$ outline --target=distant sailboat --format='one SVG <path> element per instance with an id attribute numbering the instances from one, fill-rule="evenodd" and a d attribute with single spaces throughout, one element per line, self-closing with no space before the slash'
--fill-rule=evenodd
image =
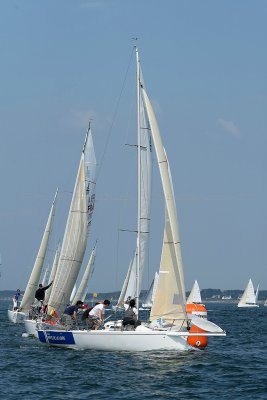
<path id="1" fill-rule="evenodd" d="M 196 279 L 189 295 L 187 300 L 187 304 L 194 303 L 202 303 L 201 294 L 199 286 L 197 281 Z"/>
<path id="2" fill-rule="evenodd" d="M 189 317 L 195 315 L 207 319 L 207 312 L 206 308 L 202 302 L 201 294 L 199 286 L 197 280 L 195 280 L 194 284 L 188 297 L 186 305 L 186 310 Z"/>
<path id="3" fill-rule="evenodd" d="M 144 301 L 144 303 L 142 303 L 142 308 L 147 309 L 151 309 L 152 306 L 154 301 L 159 276 L 158 272 L 156 272 L 153 280 L 149 289 L 146 297 Z"/>
<path id="4" fill-rule="evenodd" d="M 249 279 L 249 281 L 242 296 L 241 296 L 240 300 L 238 304 L 238 307 L 243 308 L 248 307 L 246 308 L 253 307 L 259 307 L 257 303 L 259 287 L 259 284 L 256 291 L 256 293 L 255 293 L 253 284 L 251 279 Z"/>
<path id="5" fill-rule="evenodd" d="M 54 212 L 58 190 L 57 189 L 51 208 L 46 226 L 40 246 L 27 286 L 20 305 L 17 310 L 9 309 L 8 312 L 8 317 L 11 322 L 16 323 L 23 323 L 24 319 L 28 316 L 32 303 L 33 304 L 35 297 L 35 293 L 37 289 L 39 284 L 48 245 L 50 236 L 52 229 L 52 224 L 54 216 Z"/>
<path id="6" fill-rule="evenodd" d="M 96 244 L 92 251 L 87 265 L 83 275 L 82 279 L 74 297 L 72 303 L 75 304 L 79 300 L 83 301 L 84 302 L 86 297 L 89 279 L 93 271 L 93 268 L 95 259 L 96 249 Z"/>

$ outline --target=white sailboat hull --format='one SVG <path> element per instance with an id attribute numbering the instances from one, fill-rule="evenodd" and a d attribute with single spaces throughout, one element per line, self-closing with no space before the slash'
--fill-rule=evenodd
<path id="1" fill-rule="evenodd" d="M 37 326 L 37 321 L 35 320 L 29 319 L 25 319 L 24 322 L 26 333 L 31 336 L 38 337 Z"/>
<path id="2" fill-rule="evenodd" d="M 8 310 L 8 318 L 10 322 L 15 323 L 23 323 L 26 317 L 26 313 L 19 311 L 15 310 Z"/>
<path id="3" fill-rule="evenodd" d="M 245 303 L 247 304 L 238 304 L 238 307 L 241 308 L 250 308 L 255 307 L 253 308 L 258 307 L 260 306 L 257 304 L 249 304 Z"/>
<path id="4" fill-rule="evenodd" d="M 131 331 L 78 331 L 38 331 L 39 338 L 42 342 L 62 347 L 68 347 L 81 349 L 109 351 L 140 351 L 163 350 L 175 350 L 181 351 L 193 349 L 188 345 L 185 337 L 175 332 L 171 333 L 147 330 L 143 332 Z"/>
<path id="5" fill-rule="evenodd" d="M 75 330 L 71 331 L 47 330 L 38 330 L 38 336 L 40 341 L 46 344 L 55 346 L 86 350 L 117 351 L 128 351 L 132 352 L 141 351 L 170 350 L 181 351 L 196 350 L 187 343 L 187 337 L 193 335 L 187 332 L 163 331 L 155 331 L 143 327 L 134 331 L 110 331 L 106 330 L 98 331 Z M 200 336 L 225 336 L 225 332 L 214 334 L 210 334 L 206 332 L 205 334 L 197 334 Z"/>

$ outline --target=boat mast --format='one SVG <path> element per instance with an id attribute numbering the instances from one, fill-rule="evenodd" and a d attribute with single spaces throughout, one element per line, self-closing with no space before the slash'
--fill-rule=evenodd
<path id="1" fill-rule="evenodd" d="M 137 94 L 137 155 L 138 163 L 137 161 L 138 167 L 138 211 L 137 216 L 138 214 L 137 229 L 137 258 L 136 279 L 136 308 L 139 315 L 139 303 L 140 281 L 140 241 L 141 219 L 141 162 L 141 153 L 140 122 L 140 66 L 139 55 L 137 46 L 135 46 L 136 52 L 136 72 Z M 137 317 L 138 319 L 138 314 Z"/>

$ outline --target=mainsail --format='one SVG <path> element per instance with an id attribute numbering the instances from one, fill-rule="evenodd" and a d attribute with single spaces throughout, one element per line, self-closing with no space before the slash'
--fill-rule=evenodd
<path id="1" fill-rule="evenodd" d="M 143 303 L 142 302 L 142 307 L 149 308 L 151 308 L 153 304 L 155 296 L 157 286 L 158 282 L 158 278 L 159 276 L 158 272 L 156 272 L 153 280 L 151 284 L 146 297 Z"/>
<path id="2" fill-rule="evenodd" d="M 49 283 L 54 281 L 57 269 L 58 264 L 59 252 L 59 247 L 58 247 L 55 253 L 55 254 L 51 271 L 49 278 Z M 45 293 L 45 297 L 46 303 L 49 303 L 49 298 L 51 293 L 52 287 L 51 285 L 46 291 Z"/>
<path id="3" fill-rule="evenodd" d="M 74 298 L 72 301 L 73 305 L 74 303 L 75 305 L 78 300 L 84 301 L 86 297 L 88 284 L 89 279 L 93 271 L 93 269 L 95 258 L 96 250 L 96 246 L 95 246 L 92 251 L 87 265 L 85 270 L 80 284 Z"/>
<path id="4" fill-rule="evenodd" d="M 52 224 L 53 220 L 56 201 L 58 190 L 57 190 L 52 204 L 48 219 L 42 240 L 40 246 L 36 259 L 35 263 L 30 276 L 20 307 L 21 311 L 28 311 L 34 301 L 36 291 L 40 282 L 40 279 L 44 262 L 49 240 L 50 235 L 52 230 Z"/>
<path id="5" fill-rule="evenodd" d="M 138 89 L 137 94 L 138 146 L 138 219 L 137 223 L 138 227 L 137 242 L 135 252 L 130 264 L 120 297 L 118 302 L 118 306 L 122 306 L 125 301 L 128 297 L 135 298 L 139 298 L 141 287 L 142 278 L 145 265 L 147 261 L 148 246 L 149 242 L 151 198 L 151 176 L 152 172 L 151 151 L 151 138 L 150 127 L 145 108 L 144 102 Z M 139 64 L 138 65 L 137 76 L 138 88 L 143 85 L 143 80 Z"/>
<path id="6" fill-rule="evenodd" d="M 95 196 L 94 192 L 95 188 L 96 161 L 90 125 L 89 127 L 81 157 L 75 185 L 62 244 L 57 273 L 53 284 L 49 302 L 50 307 L 49 312 L 51 312 L 51 307 L 60 315 L 64 310 L 70 299 L 71 293 L 77 279 L 83 259 L 87 243 L 88 235 L 93 213 Z"/>

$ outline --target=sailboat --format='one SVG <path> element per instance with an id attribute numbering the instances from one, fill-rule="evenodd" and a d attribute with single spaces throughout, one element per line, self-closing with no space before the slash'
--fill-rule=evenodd
<path id="1" fill-rule="evenodd" d="M 195 280 L 195 281 L 192 288 L 187 300 L 186 305 L 186 309 L 188 316 L 196 315 L 203 318 L 207 318 L 207 311 L 203 303 L 202 302 L 200 289 L 197 280 Z"/>
<path id="2" fill-rule="evenodd" d="M 242 295 L 238 304 L 238 306 L 239 308 L 259 307 L 259 305 L 255 303 L 257 303 L 259 288 L 259 284 L 258 286 L 255 293 L 254 288 L 254 287 L 251 279 L 249 279 L 248 283 Z"/>
<path id="3" fill-rule="evenodd" d="M 37 329 L 36 331 L 38 320 L 38 316 L 33 314 L 24 319 L 24 324 L 26 332 L 29 336 L 33 336 L 37 337 Z M 51 271 L 48 282 L 50 282 L 54 281 L 56 273 L 58 263 L 59 253 L 59 246 L 56 250 L 54 257 Z M 47 304 L 49 299 L 52 287 L 51 285 L 45 292 L 45 297 L 44 304 Z"/>
<path id="4" fill-rule="evenodd" d="M 149 123 L 149 127 L 153 140 L 162 183 L 165 203 L 165 223 L 162 254 L 160 263 L 158 283 L 150 316 L 151 322 L 137 327 L 134 331 L 110 329 L 96 330 L 73 330 L 69 331 L 61 330 L 38 330 L 38 336 L 40 341 L 45 344 L 71 348 L 116 351 L 176 350 L 181 351 L 189 350 L 194 348 L 189 338 L 194 339 L 197 347 L 202 336 L 225 336 L 225 332 L 218 326 L 211 322 L 202 320 L 197 317 L 192 318 L 192 327 L 199 328 L 198 333 L 188 330 L 189 323 L 186 311 L 186 304 L 184 278 L 177 219 L 176 208 L 169 164 L 152 106 L 148 97 L 141 72 L 138 50 L 136 46 L 137 76 L 137 107 L 142 106 Z M 137 257 L 136 280 L 137 306 L 139 301 L 138 295 L 141 284 L 139 272 L 140 272 L 140 207 L 138 207 L 137 249 L 136 253 Z M 138 152 L 140 152 L 140 120 L 138 116 Z M 140 204 L 140 191 L 138 203 Z"/>
<path id="5" fill-rule="evenodd" d="M 87 265 L 83 275 L 79 286 L 73 299 L 72 304 L 76 304 L 79 299 L 83 302 L 84 302 L 86 297 L 88 284 L 89 279 L 93 272 L 94 263 L 95 259 L 96 251 L 96 245 L 95 245 L 92 251 Z"/>
<path id="6" fill-rule="evenodd" d="M 59 258 L 56 269 L 54 281 L 49 296 L 46 297 L 48 304 L 48 312 L 47 312 L 49 323 L 53 316 L 61 316 L 70 300 L 83 260 L 85 251 L 94 208 L 95 194 L 96 161 L 91 130 L 90 123 L 89 126 L 82 152 L 68 216 L 62 244 Z M 37 335 L 36 329 L 41 321 L 33 319 L 26 319 L 25 324 L 26 330 L 28 334 Z M 45 319 L 45 316 L 41 319 Z"/>
<path id="7" fill-rule="evenodd" d="M 144 303 L 142 303 L 142 308 L 145 309 L 151 309 L 152 306 L 154 301 L 155 295 L 156 290 L 159 276 L 158 272 L 156 272 L 153 280 L 149 289 L 146 297 L 144 301 Z"/>
<path id="8" fill-rule="evenodd" d="M 95 197 L 96 161 L 91 130 L 90 124 L 89 124 L 79 166 L 66 226 L 61 249 L 57 271 L 50 295 L 48 306 L 48 313 L 52 314 L 54 309 L 59 316 L 63 313 L 66 307 L 69 302 L 72 291 L 77 279 L 83 260 L 87 244 L 88 236 L 93 214 Z"/>
<path id="9" fill-rule="evenodd" d="M 187 304 L 194 303 L 202 303 L 201 294 L 199 286 L 197 280 L 195 280 L 195 281 L 192 288 L 190 293 L 187 299 Z"/>
<path id="10" fill-rule="evenodd" d="M 57 190 L 51 207 L 48 219 L 39 249 L 29 280 L 19 308 L 17 310 L 9 309 L 8 312 L 8 317 L 11 322 L 16 323 L 22 323 L 28 315 L 31 307 L 34 301 L 35 295 L 35 291 L 37 290 L 41 275 L 48 245 L 50 236 L 52 229 L 52 225 L 54 216 L 54 212 L 58 190 Z"/>

